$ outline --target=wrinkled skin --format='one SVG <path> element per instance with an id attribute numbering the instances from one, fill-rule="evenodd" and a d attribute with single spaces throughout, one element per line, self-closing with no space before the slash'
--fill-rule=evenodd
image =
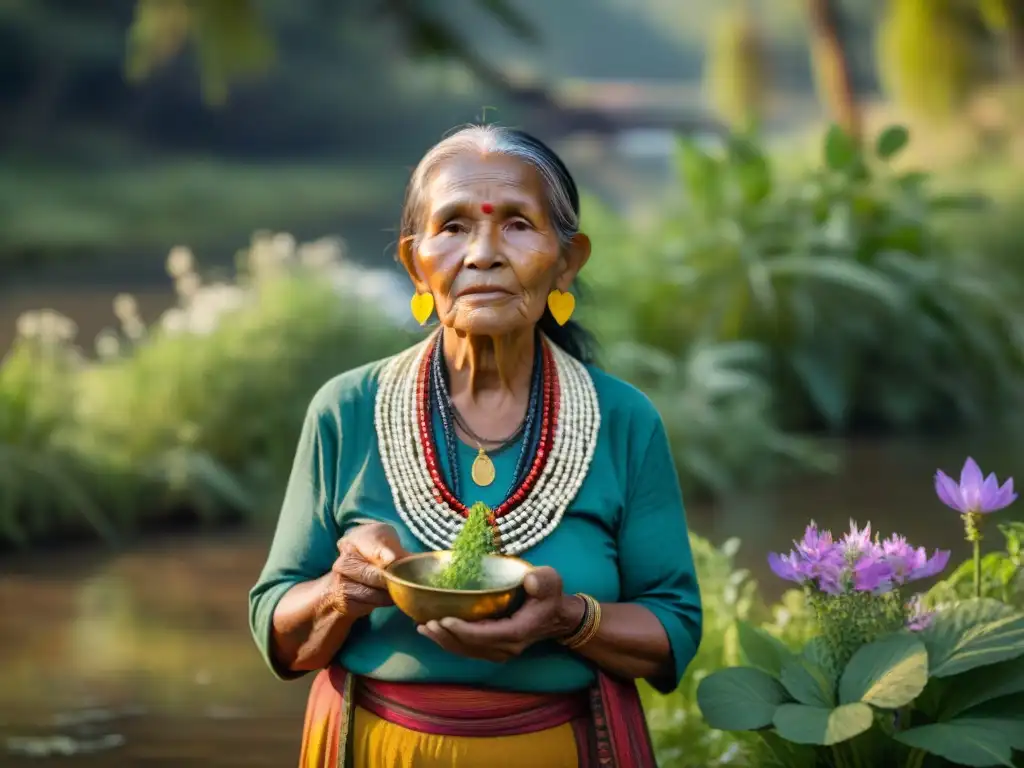
<path id="1" fill-rule="evenodd" d="M 400 256 L 418 292 L 431 292 L 440 322 L 460 335 L 504 337 L 532 330 L 542 316 L 551 289 L 567 290 L 590 256 L 590 240 L 579 233 L 567 248 L 562 248 L 547 211 L 542 178 L 534 168 L 513 157 L 464 153 L 443 162 L 428 181 L 420 234 L 400 244 Z"/>
<path id="2" fill-rule="evenodd" d="M 334 582 L 328 596 L 336 608 L 355 618 L 368 615 L 373 609 L 394 604 L 387 590 L 382 570 L 395 561 L 410 554 L 402 547 L 396 531 L 389 525 L 382 523 L 368 523 L 356 527 L 336 542 L 339 554 L 332 567 Z"/>

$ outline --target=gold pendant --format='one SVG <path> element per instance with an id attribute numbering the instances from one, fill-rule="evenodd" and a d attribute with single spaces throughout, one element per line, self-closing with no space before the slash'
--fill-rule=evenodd
<path id="1" fill-rule="evenodd" d="M 471 476 L 475 484 L 482 487 L 489 486 L 494 480 L 496 475 L 494 464 L 481 447 L 478 454 L 472 463 L 471 472 Z"/>

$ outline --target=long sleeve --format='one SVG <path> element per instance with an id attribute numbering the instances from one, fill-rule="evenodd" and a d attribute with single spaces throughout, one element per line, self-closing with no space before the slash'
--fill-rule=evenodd
<path id="1" fill-rule="evenodd" d="M 677 687 L 701 640 L 702 614 L 701 602 L 679 482 L 664 424 L 652 405 L 653 427 L 645 430 L 648 436 L 647 442 L 637 441 L 638 450 L 631 468 L 630 486 L 618 536 L 619 560 L 622 600 L 642 605 L 650 610 L 662 624 L 669 638 L 675 667 L 669 677 L 647 681 L 661 693 L 668 693 Z"/>
<path id="2" fill-rule="evenodd" d="M 337 555 L 336 543 L 340 535 L 333 514 L 337 467 L 341 444 L 341 427 L 337 404 L 318 405 L 326 399 L 323 389 L 307 411 L 275 534 L 265 566 L 249 596 L 250 627 L 257 647 L 275 675 L 284 680 L 296 679 L 304 674 L 282 669 L 274 661 L 271 649 L 273 617 L 278 602 L 296 584 L 317 579 L 329 571 Z"/>

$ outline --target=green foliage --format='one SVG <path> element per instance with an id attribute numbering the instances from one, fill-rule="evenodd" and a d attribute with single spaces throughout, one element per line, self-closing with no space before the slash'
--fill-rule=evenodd
<path id="1" fill-rule="evenodd" d="M 777 675 L 765 670 L 775 663 L 722 669 L 704 677 L 697 690 L 697 701 L 711 728 L 761 732 L 767 749 L 784 765 L 833 765 L 832 759 L 854 765 L 920 766 L 925 753 L 937 755 L 962 766 L 1012 765 L 1012 750 L 1024 748 L 1024 664 L 1024 615 L 1010 606 L 988 599 L 962 601 L 938 613 L 930 627 L 917 634 L 899 629 L 862 644 L 836 674 L 835 660 L 824 637 L 812 639 L 798 656 L 786 656 Z M 773 659 L 758 639 L 750 656 Z M 787 750 L 779 746 L 779 740 L 792 744 Z"/>
<path id="2" fill-rule="evenodd" d="M 836 705 L 836 688 L 839 671 L 828 643 L 821 637 L 815 637 L 807 643 L 799 654 L 791 656 L 781 668 L 779 678 L 792 699 L 802 704 L 810 706 L 830 708 Z"/>
<path id="3" fill-rule="evenodd" d="M 116 538 L 116 528 L 97 496 L 99 479 L 108 467 L 73 450 L 69 444 L 68 426 L 73 422 L 75 402 L 74 378 L 82 363 L 61 341 L 71 332 L 68 321 L 52 313 L 39 313 L 22 324 L 35 324 L 33 338 L 21 338 L 0 362 L 0 539 L 22 545 L 54 529 L 71 528 L 84 524 L 110 542 Z"/>
<path id="4" fill-rule="evenodd" d="M 709 727 L 737 737 L 727 750 L 706 758 L 705 766 L 745 759 L 740 764 L 793 768 L 879 765 L 921 768 L 934 756 L 962 766 L 1013 765 L 1014 752 L 1024 748 L 1024 611 L 993 597 L 957 597 L 958 577 L 953 587 L 939 583 L 921 603 L 938 611 L 909 616 L 898 593 L 856 595 L 863 600 L 835 609 L 836 616 L 822 615 L 813 593 L 789 592 L 774 610 L 775 624 L 757 627 L 748 617 L 765 613 L 760 605 L 735 620 L 742 667 L 723 657 L 721 667 L 701 668 L 695 697 Z M 1002 527 L 1009 557 L 1020 557 L 1021 524 Z M 786 613 L 802 616 L 802 626 L 789 631 L 784 642 L 770 639 Z M 985 581 L 986 593 L 1002 593 L 1001 584 Z M 752 744 L 743 734 L 758 738 Z"/>
<path id="5" fill-rule="evenodd" d="M 757 730 L 771 725 L 776 712 L 781 705 L 789 701 L 787 692 L 780 682 L 767 673 L 748 667 L 731 667 L 716 673 L 699 686 L 696 701 L 709 725 L 722 730 Z"/>
<path id="6" fill-rule="evenodd" d="M 380 299 L 361 296 L 362 272 L 336 260 L 335 247 L 328 242 L 298 247 L 288 238 L 259 236 L 243 258 L 238 283 L 204 283 L 194 269 L 189 251 L 176 250 L 170 262 L 181 302 L 150 329 L 145 326 L 130 295 L 114 303 L 122 328 L 105 333 L 97 342 L 97 358 L 89 359 L 70 343 L 67 321 L 50 313 L 33 313 L 22 318 L 20 339 L 0 366 L 0 448 L 9 459 L 1 463 L 4 480 L 0 494 L 0 541 L 22 544 L 91 528 L 109 538 L 138 525 L 180 516 L 213 519 L 273 510 L 289 468 L 303 414 L 317 388 L 337 373 L 399 350 L 414 339 L 382 316 Z"/>
<path id="7" fill-rule="evenodd" d="M 886 161 L 893 158 L 906 147 L 909 142 L 909 132 L 904 126 L 890 126 L 879 135 L 876 144 L 876 154 L 880 160 Z"/>
<path id="8" fill-rule="evenodd" d="M 737 568 L 735 562 L 740 542 L 732 538 L 717 548 L 701 537 L 690 535 L 704 612 L 702 641 L 677 690 L 665 696 L 642 686 L 645 709 L 660 764 L 664 768 L 702 768 L 727 763 L 741 765 L 766 757 L 759 738 L 744 732 L 728 733 L 710 728 L 697 705 L 697 692 L 703 679 L 710 673 L 745 662 L 774 677 L 792 648 L 799 648 L 813 632 L 813 616 L 803 608 L 802 594 L 795 590 L 787 595 L 781 604 L 769 607 L 761 597 L 756 584 L 747 571 Z"/>
<path id="9" fill-rule="evenodd" d="M 603 350 L 602 363 L 612 372 L 641 388 L 656 404 L 670 434 L 684 486 L 708 488 L 722 492 L 742 486 L 761 486 L 787 472 L 806 469 L 829 470 L 835 467 L 834 459 L 811 440 L 783 433 L 774 421 L 775 396 L 769 375 L 771 358 L 759 345 L 745 342 L 689 343 L 682 335 L 664 343 L 658 334 L 661 315 L 652 318 L 651 312 L 678 313 L 680 304 L 672 286 L 664 281 L 663 264 L 657 255 L 645 252 L 640 256 L 628 226 L 595 199 L 586 198 L 583 205 L 584 227 L 603 253 L 615 254 L 614 258 L 591 259 L 587 268 L 587 293 L 580 309 L 583 322 L 596 333 Z"/>
<path id="10" fill-rule="evenodd" d="M 206 281 L 196 272 L 190 251 L 176 248 L 168 264 L 179 293 L 179 304 L 147 329 L 131 296 L 120 296 L 114 306 L 122 327 L 102 334 L 95 352 L 74 347 L 64 319 L 45 313 L 25 316 L 22 337 L 0 367 L 0 449 L 9 455 L 0 468 L 0 541 L 24 544 L 68 533 L 98 532 L 109 538 L 138 526 L 174 518 L 217 520 L 273 510 L 292 460 L 293 447 L 305 408 L 318 387 L 340 372 L 400 350 L 419 337 L 400 326 L 407 314 L 406 286 L 397 275 L 370 274 L 338 258 L 337 248 L 329 241 L 298 246 L 287 236 L 259 235 L 241 256 L 235 281 Z M 659 370 L 629 363 L 623 346 L 611 355 L 611 369 L 646 387 L 662 403 L 675 438 L 679 468 L 691 492 L 732 488 L 764 456 L 791 454 L 790 466 L 801 462 L 800 441 L 784 438 L 770 422 L 764 380 L 744 376 L 741 357 L 722 349 L 695 354 L 682 369 Z M 390 302 L 398 303 L 397 317 L 385 314 Z"/>
<path id="11" fill-rule="evenodd" d="M 1016 658 L 1024 652 L 1024 614 L 996 600 L 983 598 L 963 601 L 939 613 L 934 623 L 920 635 L 928 648 L 931 677 L 942 678 L 959 675 L 977 668 Z"/>
<path id="12" fill-rule="evenodd" d="M 790 703 L 786 703 L 778 707 L 774 714 L 772 723 L 777 734 L 783 738 L 796 744 L 817 745 L 830 746 L 853 738 L 868 730 L 873 725 L 873 714 L 870 707 L 861 703 L 846 704 L 830 709 Z"/>
<path id="13" fill-rule="evenodd" d="M 216 3 L 196 3 L 185 0 L 138 0 L 134 20 L 128 36 L 126 67 L 129 78 L 138 81 L 150 76 L 152 72 L 176 54 L 190 37 L 194 42 L 201 70 L 204 94 L 211 103 L 221 103 L 226 99 L 229 83 L 245 75 L 263 74 L 273 61 L 274 51 L 272 36 L 263 19 L 249 0 L 222 0 Z"/>
<path id="14" fill-rule="evenodd" d="M 895 174 L 877 157 L 866 157 L 855 143 L 834 127 L 825 137 L 822 165 L 784 181 L 758 146 L 734 137 L 718 153 L 684 140 L 680 145 L 678 171 L 684 197 L 669 204 L 652 232 L 638 231 L 622 247 L 628 252 L 593 280 L 602 306 L 629 308 L 630 317 L 615 319 L 636 348 L 655 351 L 677 365 L 702 345 L 747 343 L 759 355 L 784 426 L 798 429 L 825 427 L 842 432 L 869 426 L 900 430 L 973 423 L 1015 401 L 1021 376 L 1017 282 L 997 268 L 957 252 L 938 226 L 952 205 L 960 211 L 967 200 L 946 198 L 931 191 L 926 174 Z M 904 129 L 891 128 L 878 139 L 878 155 L 891 159 L 907 141 Z"/>
<path id="15" fill-rule="evenodd" d="M 451 559 L 447 566 L 436 575 L 433 585 L 438 588 L 470 590 L 483 588 L 483 562 L 486 555 L 495 552 L 495 531 L 492 521 L 492 512 L 485 504 L 478 502 L 471 507 L 468 518 L 453 543 Z"/>
<path id="16" fill-rule="evenodd" d="M 241 78 L 265 72 L 274 59 L 275 49 L 273 34 L 268 27 L 262 9 L 252 0 L 220 0 L 216 3 L 187 0 L 137 0 L 136 16 L 128 37 L 127 71 L 132 79 L 143 79 L 180 52 L 187 40 L 194 43 L 202 76 L 204 92 L 211 103 L 222 103 L 227 97 L 229 86 Z M 426 3 L 389 0 L 374 3 L 376 15 L 389 17 L 399 25 L 410 53 L 421 55 L 454 57 L 478 69 L 485 67 L 459 32 Z M 506 0 L 475 0 L 479 8 L 521 39 L 536 40 L 536 29 Z"/>
<path id="17" fill-rule="evenodd" d="M 843 703 L 862 702 L 883 709 L 897 709 L 913 702 L 922 692 L 927 682 L 929 657 L 925 645 L 912 635 L 905 633 L 893 633 L 863 646 L 856 652 L 843 672 L 839 685 L 839 701 Z"/>
<path id="18" fill-rule="evenodd" d="M 925 725 L 897 735 L 896 740 L 908 746 L 937 755 L 956 765 L 969 766 L 1006 766 L 1013 768 L 1012 755 L 1013 743 L 998 726 L 994 728 L 972 722 L 950 722 Z"/>
<path id="19" fill-rule="evenodd" d="M 790 659 L 792 655 L 788 647 L 775 637 L 762 628 L 753 625 L 746 621 L 741 620 L 736 623 L 737 633 L 737 638 L 743 659 L 749 666 L 765 672 L 774 677 L 779 678 L 784 667 Z"/>
<path id="20" fill-rule="evenodd" d="M 816 615 L 822 634 L 835 654 L 837 663 L 844 666 L 860 647 L 904 626 L 908 619 L 908 611 L 899 590 L 880 596 L 859 592 L 837 595 L 812 595 L 809 601 Z"/>
<path id="21" fill-rule="evenodd" d="M 1024 609 L 1024 549 L 1024 523 L 999 524 L 998 528 L 1004 540 L 1004 549 L 987 554 L 982 559 L 982 594 L 1020 609 Z M 972 561 L 965 561 L 945 579 L 933 587 L 926 597 L 926 604 L 933 607 L 972 597 L 974 592 L 973 580 L 974 576 Z"/>

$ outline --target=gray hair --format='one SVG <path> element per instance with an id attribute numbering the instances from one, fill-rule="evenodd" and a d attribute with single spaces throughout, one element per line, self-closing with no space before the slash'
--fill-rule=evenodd
<path id="1" fill-rule="evenodd" d="M 455 132 L 431 148 L 416 167 L 407 186 L 403 206 L 399 236 L 401 241 L 418 236 L 422 223 L 425 184 L 440 163 L 466 152 L 504 155 L 517 158 L 535 168 L 540 175 L 544 186 L 549 217 L 561 243 L 566 247 L 578 232 L 580 220 L 578 192 L 575 183 L 565 165 L 552 150 L 535 138 L 521 131 L 495 125 L 470 125 Z"/>

